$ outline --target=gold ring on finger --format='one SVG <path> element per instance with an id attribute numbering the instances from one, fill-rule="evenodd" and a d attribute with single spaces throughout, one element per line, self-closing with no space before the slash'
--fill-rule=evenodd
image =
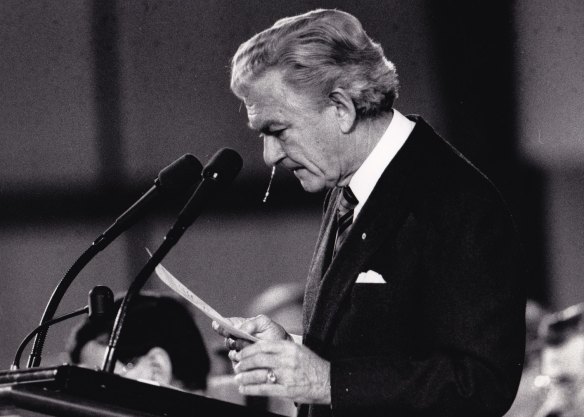
<path id="1" fill-rule="evenodd" d="M 266 379 L 268 383 L 273 384 L 277 383 L 277 377 L 272 369 L 268 369 L 266 377 Z"/>

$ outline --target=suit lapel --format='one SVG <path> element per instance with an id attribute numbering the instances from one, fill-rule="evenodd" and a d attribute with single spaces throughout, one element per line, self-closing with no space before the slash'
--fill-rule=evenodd
<path id="1" fill-rule="evenodd" d="M 340 306 L 350 290 L 359 273 L 363 272 L 368 261 L 382 243 L 393 237 L 409 213 L 409 201 L 414 192 L 412 178 L 416 165 L 416 159 L 423 150 L 420 137 L 422 128 L 418 128 L 419 121 L 410 137 L 384 172 L 351 229 L 347 238 L 326 272 L 319 269 L 318 260 L 314 260 L 309 277 L 309 284 L 315 294 L 305 310 L 305 338 L 308 345 L 318 351 L 322 351 L 327 342 L 329 331 Z M 322 244 L 326 238 L 331 239 L 329 235 L 331 227 L 331 211 L 335 211 L 330 207 L 323 221 L 324 233 L 317 249 L 319 253 L 325 250 Z M 325 272 L 319 285 L 313 281 L 320 271 Z"/>

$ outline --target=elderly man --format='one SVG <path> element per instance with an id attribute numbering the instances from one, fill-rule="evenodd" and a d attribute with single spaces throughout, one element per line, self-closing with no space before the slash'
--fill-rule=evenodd
<path id="1" fill-rule="evenodd" d="M 338 10 L 318 10 L 281 20 L 241 45 L 233 59 L 231 89 L 246 105 L 250 127 L 259 132 L 264 144 L 264 160 L 270 166 L 282 166 L 292 171 L 307 192 L 327 191 L 323 219 L 305 290 L 302 338 L 293 335 L 264 315 L 252 319 L 232 318 L 233 324 L 261 339 L 250 345 L 214 323 L 215 330 L 226 337 L 242 394 L 287 397 L 299 404 L 299 415 L 328 416 L 503 416 L 514 398 L 521 374 L 524 345 L 524 299 L 521 283 L 520 253 L 510 215 L 493 185 L 419 116 L 404 116 L 392 107 L 399 87 L 395 67 L 384 56 L 381 47 L 369 38 L 356 18 Z"/>

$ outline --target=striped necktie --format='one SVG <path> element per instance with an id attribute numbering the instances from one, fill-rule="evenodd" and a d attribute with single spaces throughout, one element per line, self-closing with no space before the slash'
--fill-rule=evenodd
<path id="1" fill-rule="evenodd" d="M 344 186 L 342 190 L 336 212 L 336 220 L 337 230 L 333 254 L 333 258 L 335 256 L 348 234 L 353 221 L 354 208 L 359 204 L 357 199 L 349 187 L 350 186 Z"/>

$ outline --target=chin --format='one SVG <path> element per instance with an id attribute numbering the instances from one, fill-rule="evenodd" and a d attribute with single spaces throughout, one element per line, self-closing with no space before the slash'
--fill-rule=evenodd
<path id="1" fill-rule="evenodd" d="M 316 193 L 322 191 L 326 188 L 324 184 L 325 183 L 313 181 L 303 181 L 301 180 L 300 182 L 303 189 L 307 192 L 312 193 Z"/>
<path id="2" fill-rule="evenodd" d="M 299 181 L 303 189 L 307 192 L 312 193 L 316 193 L 324 190 L 327 186 L 326 182 L 324 178 L 316 175 L 314 175 L 305 169 L 299 169 L 294 171 L 294 174 Z"/>

